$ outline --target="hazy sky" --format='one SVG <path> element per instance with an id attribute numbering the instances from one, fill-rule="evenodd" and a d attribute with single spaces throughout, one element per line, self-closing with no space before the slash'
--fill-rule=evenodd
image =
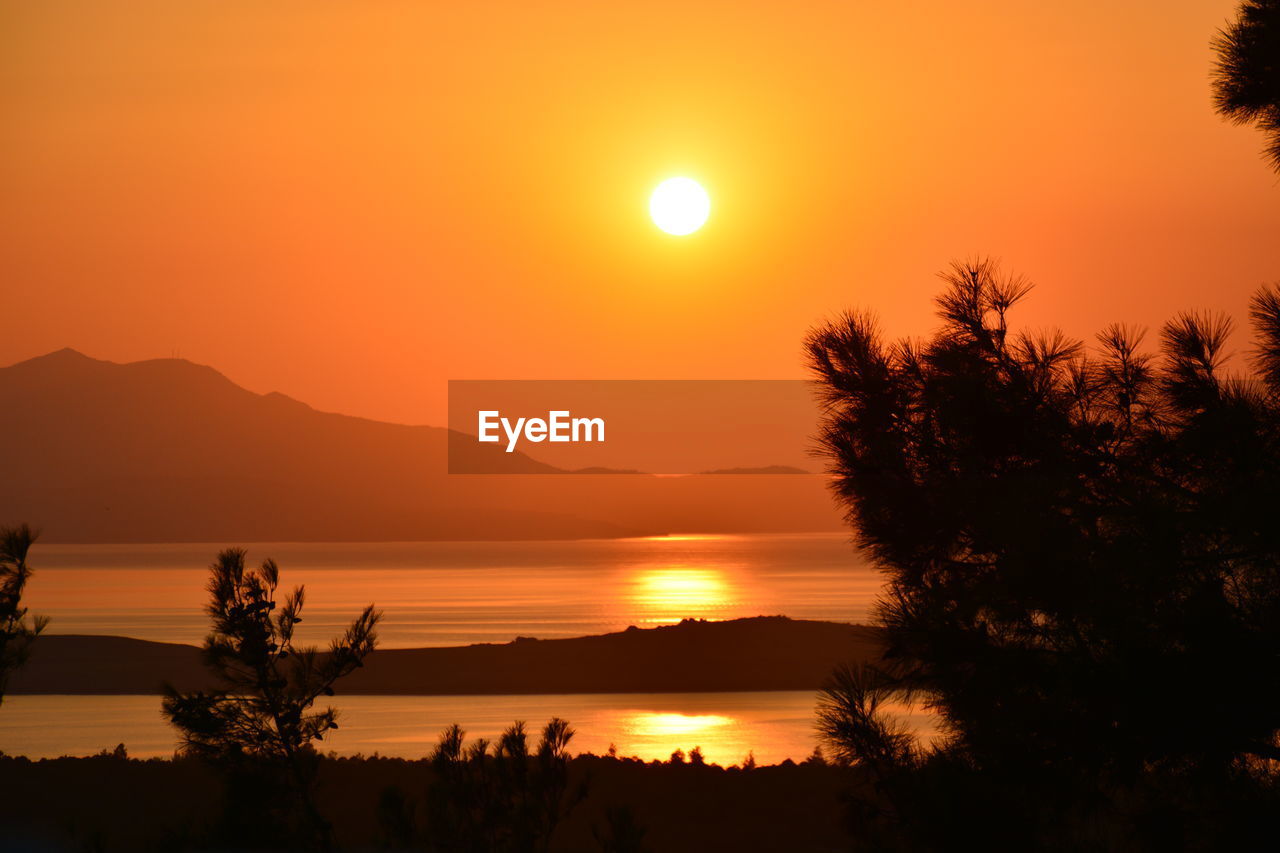
<path id="1" fill-rule="evenodd" d="M 177 355 L 214 366 L 253 391 L 280 390 L 320 408 L 398 421 L 443 423 L 447 378 L 776 378 L 801 376 L 800 339 L 811 324 L 844 307 L 876 308 L 890 332 L 920 334 L 930 329 L 934 274 L 954 257 L 992 253 L 1039 284 L 1022 318 L 1083 336 L 1114 320 L 1155 326 L 1179 308 L 1218 308 L 1242 319 L 1250 291 L 1280 277 L 1280 182 L 1261 160 L 1262 136 L 1224 123 L 1210 109 L 1210 38 L 1235 9 L 1232 0 L 914 3 L 499 3 L 182 1 L 100 3 L 44 1 L 0 6 L 0 302 L 5 318 L 0 364 L 68 345 L 113 361 Z M 659 180 L 680 173 L 702 180 L 714 203 L 708 227 L 690 238 L 663 236 L 646 218 L 646 195 Z"/>

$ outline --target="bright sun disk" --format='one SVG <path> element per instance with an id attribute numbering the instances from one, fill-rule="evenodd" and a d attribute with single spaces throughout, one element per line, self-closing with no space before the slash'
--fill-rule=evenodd
<path id="1" fill-rule="evenodd" d="M 695 180 L 685 177 L 674 177 L 664 181 L 656 187 L 651 196 L 649 206 L 651 218 L 660 230 L 674 236 L 684 236 L 699 230 L 707 220 L 710 210 L 710 200 L 705 190 Z"/>

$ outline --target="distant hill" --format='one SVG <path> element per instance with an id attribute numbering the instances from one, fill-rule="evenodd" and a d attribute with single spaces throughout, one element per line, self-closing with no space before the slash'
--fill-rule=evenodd
<path id="1" fill-rule="evenodd" d="M 341 683 L 340 692 L 350 694 L 444 695 L 549 694 L 634 692 L 698 692 L 818 689 L 836 665 L 878 657 L 879 635 L 876 629 L 846 624 L 772 617 L 758 617 L 720 622 L 686 621 L 681 624 L 571 639 L 539 640 L 522 638 L 506 644 L 481 644 L 463 647 L 382 650 L 372 653 L 365 666 Z M 30 662 L 11 679 L 10 694 L 151 694 L 167 681 L 185 690 L 212 688 L 197 647 L 116 637 L 76 635 L 47 635 L 39 639 Z"/>
<path id="2" fill-rule="evenodd" d="M 272 541 L 339 541 L 543 539 L 600 538 L 675 532 L 757 532 L 835 530 L 840 526 L 820 478 L 724 477 L 573 476 L 520 454 L 511 455 L 523 476 L 447 474 L 448 429 L 399 425 L 318 411 L 279 393 L 257 394 L 237 386 L 212 368 L 173 358 L 116 365 L 66 349 L 0 369 L 0 392 L 10 411 L 0 422 L 0 461 L 6 486 L 0 493 L 0 522 L 28 521 L 42 528 L 45 542 Z M 499 453 L 497 446 L 465 442 L 476 454 Z"/>
<path id="3" fill-rule="evenodd" d="M 738 475 L 806 475 L 814 473 L 794 466 L 780 465 L 771 465 L 752 468 L 737 468 L 709 470 L 701 473 L 708 475 L 723 475 L 727 474 Z"/>

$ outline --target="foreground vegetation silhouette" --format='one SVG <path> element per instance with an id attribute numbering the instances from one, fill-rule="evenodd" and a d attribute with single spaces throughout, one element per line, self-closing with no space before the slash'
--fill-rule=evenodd
<path id="1" fill-rule="evenodd" d="M 586 795 L 585 781 L 570 789 L 568 745 L 575 733 L 566 721 L 554 717 L 544 728 L 536 750 L 530 750 L 524 722 L 518 720 L 493 743 L 481 737 L 467 746 L 464 731 L 456 724 L 443 731 L 429 761 L 431 769 L 421 821 L 414 799 L 397 786 L 383 791 L 379 806 L 379 817 L 386 840 L 396 847 L 408 848 L 421 845 L 424 849 L 465 853 L 536 853 L 549 850 L 557 826 Z"/>
<path id="2" fill-rule="evenodd" d="M 360 666 L 377 643 L 375 628 L 381 616 L 371 603 L 325 653 L 294 645 L 295 628 L 302 620 L 305 589 L 297 586 L 279 607 L 276 600 L 280 569 L 269 558 L 257 569 L 246 569 L 244 550 L 235 548 L 222 551 L 211 567 L 208 611 L 214 627 L 202 646 L 203 660 L 224 686 L 218 691 L 181 693 L 167 686 L 162 710 L 181 733 L 184 752 L 214 761 L 226 776 L 223 821 L 214 831 L 214 841 L 241 848 L 290 848 L 321 850 L 330 848 L 330 826 L 316 806 L 314 790 L 319 759 L 314 743 L 339 726 L 334 708 L 312 709 L 319 697 L 334 695 L 334 684 Z"/>
<path id="3" fill-rule="evenodd" d="M 26 584 L 33 572 L 27 562 L 27 554 L 39 535 L 26 523 L 15 526 L 0 528 L 0 705 L 4 699 L 10 677 L 30 656 L 32 644 L 47 625 L 48 619 L 38 616 L 28 617 L 28 609 L 21 604 Z"/>
<path id="4" fill-rule="evenodd" d="M 1213 41 L 1213 48 L 1218 58 L 1213 78 L 1215 106 L 1220 114 L 1238 124 L 1255 124 L 1265 135 L 1268 142 L 1265 155 L 1275 170 L 1280 172 L 1280 0 L 1244 0 L 1239 7 L 1237 19 L 1219 33 Z"/>
<path id="5" fill-rule="evenodd" d="M 835 756 L 873 769 L 880 787 L 855 810 L 860 835 L 915 849 L 954 846 L 959 825 L 1020 849 L 1158 844 L 1215 846 L 1262 831 L 1260 799 L 1274 806 L 1280 708 L 1280 334 L 1280 288 L 1263 288 L 1252 301 L 1255 376 L 1227 372 L 1229 321 L 1187 312 L 1163 326 L 1158 356 L 1142 350 L 1143 334 L 1114 325 L 1100 334 L 1096 353 L 1054 332 L 1035 335 L 1013 330 L 1008 316 L 1030 287 L 987 260 L 953 266 L 937 304 L 942 327 L 929 341 L 886 343 L 871 316 L 852 314 L 812 332 L 807 351 L 824 393 L 823 444 L 833 466 L 835 490 L 863 546 L 888 576 L 878 616 L 887 636 L 884 661 L 839 673 L 823 697 L 819 724 Z M 885 714 L 881 703 L 892 698 L 920 699 L 939 714 L 943 736 L 927 749 Z"/>

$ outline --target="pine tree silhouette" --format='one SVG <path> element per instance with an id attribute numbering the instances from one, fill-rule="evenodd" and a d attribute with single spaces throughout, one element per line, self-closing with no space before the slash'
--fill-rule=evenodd
<path id="1" fill-rule="evenodd" d="M 1240 6 L 1237 19 L 1213 39 L 1212 46 L 1218 58 L 1213 77 L 1215 106 L 1220 114 L 1237 124 L 1253 124 L 1263 131 L 1269 141 L 1264 154 L 1275 170 L 1280 171 L 1280 47 L 1280 0 L 1244 0 Z"/>
<path id="2" fill-rule="evenodd" d="M 942 327 L 929 341 L 886 344 L 871 317 L 855 313 L 815 330 L 807 349 L 823 393 L 822 443 L 831 463 L 835 491 L 863 547 L 887 576 L 879 617 L 887 639 L 881 664 L 840 672 L 822 698 L 820 726 L 832 756 L 882 769 L 917 767 L 931 756 L 882 713 L 890 697 L 918 697 L 938 712 L 944 735 L 935 754 L 1029 792 L 1042 783 L 1040 803 L 1094 797 L 1107 785 L 1140 778 L 1155 768 L 1194 770 L 1201 779 L 1228 779 L 1244 764 L 1280 759 L 1280 522 L 1280 288 L 1263 288 L 1252 301 L 1256 342 L 1253 376 L 1231 375 L 1224 366 L 1230 325 L 1224 318 L 1185 313 L 1164 325 L 1157 356 L 1141 349 L 1142 334 L 1114 325 L 1099 335 L 1097 353 L 1055 332 L 1033 335 L 1010 328 L 1009 313 L 1031 288 L 986 260 L 953 266 L 937 304 Z"/>
<path id="3" fill-rule="evenodd" d="M 21 604 L 26 584 L 33 572 L 27 562 L 28 552 L 39 535 L 26 524 L 0 528 L 0 704 L 2 704 L 10 676 L 28 660 L 32 645 L 49 621 L 45 618 L 37 616 L 28 618 L 28 609 Z"/>
<path id="4" fill-rule="evenodd" d="M 304 587 L 297 587 L 277 606 L 278 566 L 269 558 L 257 569 L 246 569 L 243 549 L 226 549 L 211 566 L 209 614 L 214 628 L 203 643 L 203 659 L 222 686 L 217 691 L 181 693 L 167 685 L 162 709 L 182 735 L 184 752 L 214 760 L 228 773 L 228 800 L 224 828 L 229 842 L 248 847 L 283 843 L 308 849 L 329 848 L 329 826 L 316 807 L 313 790 L 319 760 L 313 744 L 338 726 L 335 708 L 312 709 L 317 698 L 334 695 L 334 683 L 359 667 L 377 643 L 375 629 L 381 614 L 370 604 L 326 652 L 294 646 L 295 626 L 302 621 Z"/>

